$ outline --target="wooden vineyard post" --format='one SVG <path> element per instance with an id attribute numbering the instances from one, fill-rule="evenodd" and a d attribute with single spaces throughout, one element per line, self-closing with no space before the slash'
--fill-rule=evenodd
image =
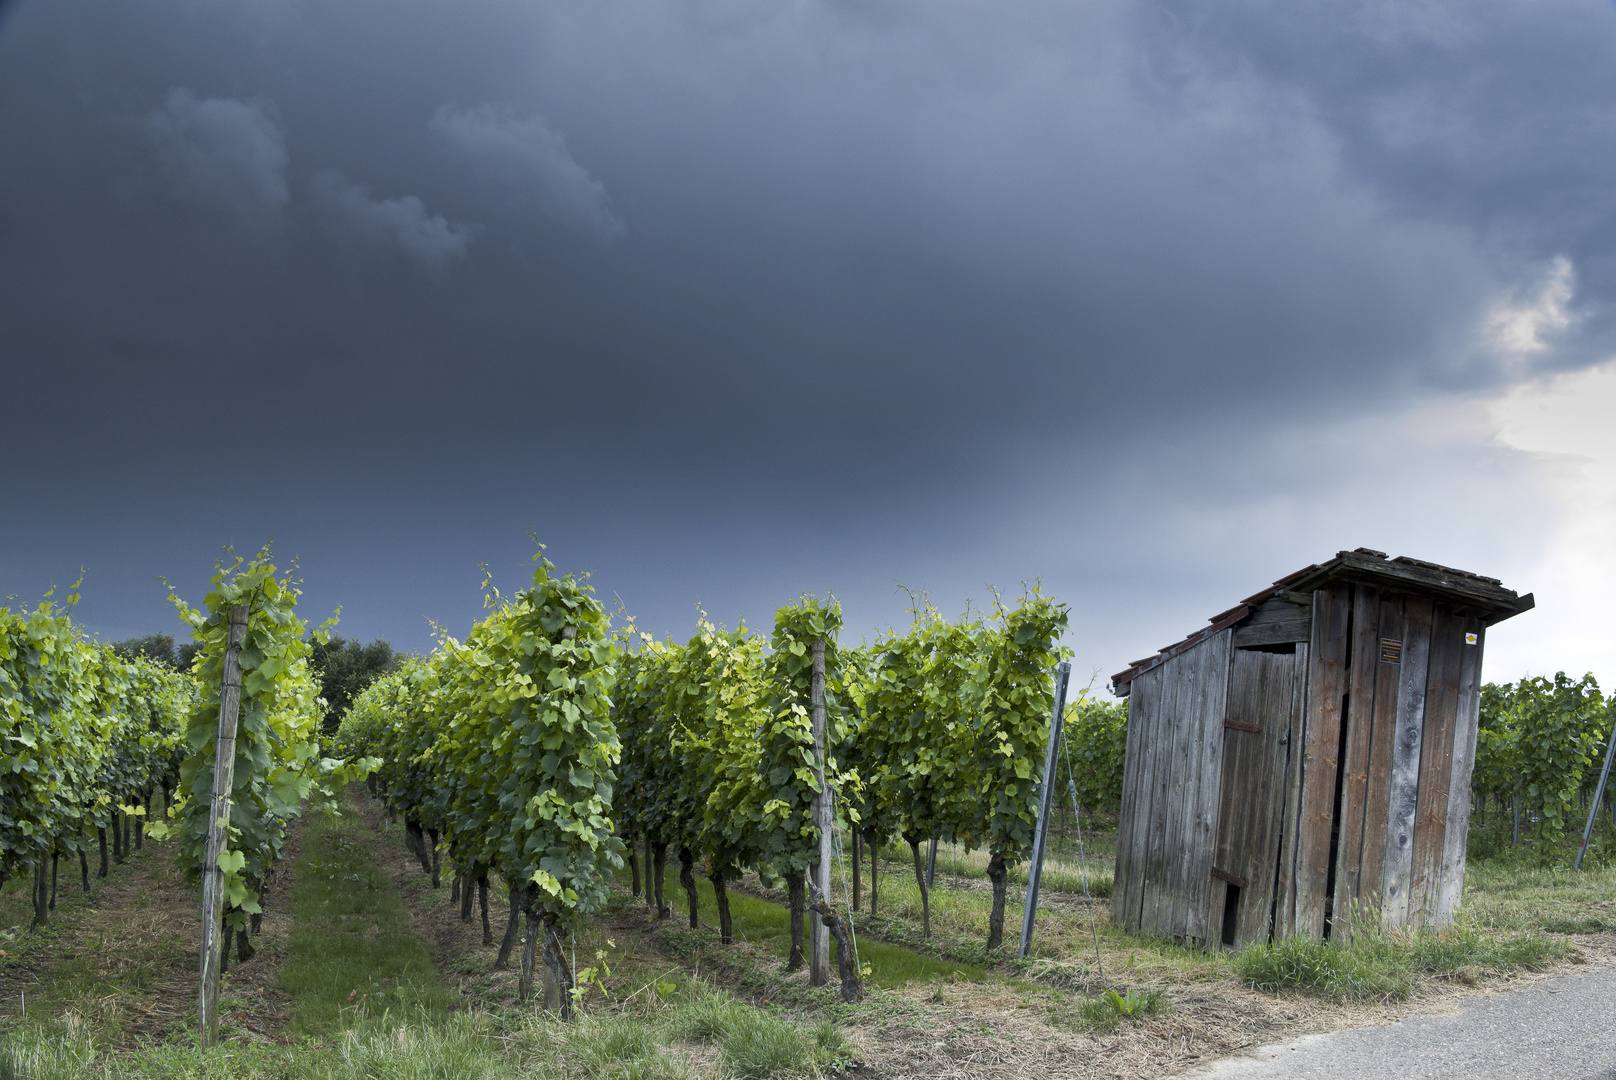
<path id="1" fill-rule="evenodd" d="M 819 859 L 813 871 L 813 884 L 822 896 L 829 896 L 833 821 L 833 809 L 827 779 L 827 749 L 825 687 L 826 682 L 825 647 L 823 638 L 812 641 L 812 676 L 810 696 L 811 721 L 816 764 L 815 779 L 818 789 L 813 802 L 814 819 L 820 830 Z M 823 986 L 829 982 L 829 933 L 820 918 L 810 919 L 810 986 Z"/>
<path id="2" fill-rule="evenodd" d="M 240 707 L 241 683 L 239 651 L 246 634 L 248 613 L 245 605 L 231 606 L 223 669 L 215 762 L 202 876 L 202 925 L 200 971 L 200 1023 L 203 1046 L 217 1044 L 219 1028 L 218 1003 L 222 943 L 223 875 L 217 863 L 227 844 L 234 761 L 234 746 Z"/>
<path id="3" fill-rule="evenodd" d="M 1057 766 L 1057 756 L 1063 722 L 1064 705 L 1070 670 L 1069 662 L 1062 661 L 1057 666 L 1054 682 L 1054 706 L 1042 781 L 1040 787 L 1038 817 L 1034 832 L 1032 860 L 1029 869 L 1023 924 L 1018 953 L 1019 958 L 1025 959 L 1029 951 L 1034 926 L 1050 813 L 1052 808 Z"/>

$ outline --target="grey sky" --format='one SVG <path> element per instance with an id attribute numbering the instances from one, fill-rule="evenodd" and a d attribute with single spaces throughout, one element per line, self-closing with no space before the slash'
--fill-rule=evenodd
<path id="1" fill-rule="evenodd" d="M 806 589 L 843 597 L 855 635 L 904 617 L 896 581 L 928 590 L 947 612 L 1035 576 L 1073 607 L 1078 669 L 1116 670 L 1286 571 L 1361 544 L 1499 575 L 1544 607 L 1494 635 L 1488 676 L 1598 663 L 1616 637 L 1557 608 L 1531 576 L 1577 591 L 1562 538 L 1598 495 L 1555 483 L 1578 463 L 1509 442 L 1495 405 L 1523 387 L 1612 357 L 1616 15 L 1608 4 L 916 3 L 611 3 L 16 0 L 0 11 L 0 363 L 9 482 L 0 494 L 0 590 L 27 599 L 89 567 L 82 617 L 109 637 L 175 626 L 154 575 L 199 585 L 221 542 L 300 554 L 312 609 L 344 605 L 342 632 L 424 648 L 429 616 L 457 634 L 478 614 L 479 560 L 507 590 L 524 581 L 530 527 L 655 632 L 688 635 L 696 598 L 719 620 L 768 626 L 773 608 Z"/>

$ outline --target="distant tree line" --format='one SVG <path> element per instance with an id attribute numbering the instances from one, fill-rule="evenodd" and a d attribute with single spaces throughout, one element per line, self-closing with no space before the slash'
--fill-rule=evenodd
<path id="1" fill-rule="evenodd" d="M 320 694 L 328 706 L 322 729 L 327 735 L 334 733 L 355 698 L 379 676 L 398 669 L 404 658 L 387 641 L 378 639 L 366 645 L 356 640 L 333 635 L 324 645 L 311 638 L 310 665 L 320 685 Z M 113 652 L 127 660 L 143 657 L 177 671 L 191 671 L 199 646 L 194 641 L 177 644 L 171 634 L 154 634 L 143 637 L 126 639 L 112 644 Z"/>

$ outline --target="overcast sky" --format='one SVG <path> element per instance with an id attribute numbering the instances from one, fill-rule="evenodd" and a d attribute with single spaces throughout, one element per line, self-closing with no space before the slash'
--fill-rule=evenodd
<path id="1" fill-rule="evenodd" d="M 1361 545 L 1495 575 L 1539 604 L 1489 636 L 1487 678 L 1566 670 L 1616 675 L 1616 12 L 1610 3 L 1286 3 L 655 0 L 17 0 L 0 6 L 0 593 L 27 603 L 87 571 L 79 617 L 104 639 L 179 629 L 158 574 L 198 600 L 221 544 L 300 558 L 309 617 L 343 606 L 339 633 L 425 650 L 432 620 L 459 636 L 480 613 L 480 561 L 507 593 L 529 579 L 530 530 L 657 635 L 689 636 L 698 600 L 716 620 L 768 629 L 774 608 L 807 590 L 843 599 L 852 640 L 907 619 L 899 581 L 952 612 L 1033 579 L 1071 606 L 1077 672 L 1110 674 L 1285 573 Z"/>

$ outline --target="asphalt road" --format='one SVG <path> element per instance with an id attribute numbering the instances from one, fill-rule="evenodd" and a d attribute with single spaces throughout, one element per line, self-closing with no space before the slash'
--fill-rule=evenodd
<path id="1" fill-rule="evenodd" d="M 1324 1034 L 1260 1048 L 1254 1058 L 1226 1059 L 1191 1075 L 1222 1080 L 1303 1080 L 1328 1077 L 1332 1080 L 1425 1080 L 1431 1078 L 1462 1080 L 1616 1080 L 1616 967 L 1604 967 L 1579 975 L 1548 980 L 1526 989 L 1469 1000 L 1456 1015 L 1416 1016 L 1388 1025 Z"/>

